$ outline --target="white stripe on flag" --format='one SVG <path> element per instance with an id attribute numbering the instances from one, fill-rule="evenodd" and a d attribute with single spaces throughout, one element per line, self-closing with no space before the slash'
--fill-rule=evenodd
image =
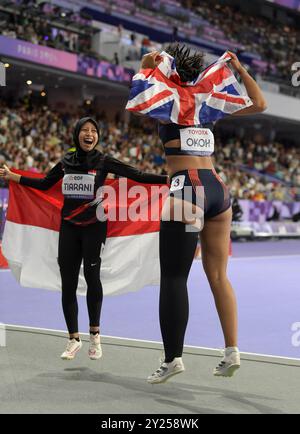
<path id="1" fill-rule="evenodd" d="M 55 290 L 61 290 L 61 284 L 59 270 L 57 262 L 58 250 L 58 232 L 44 228 L 14 223 L 7 220 L 3 238 L 3 252 L 15 277 L 22 286 Z M 158 250 L 159 251 L 158 243 L 159 237 L 157 232 L 139 235 L 121 236 L 108 238 L 103 253 L 101 271 L 101 278 L 105 295 L 110 295 L 132 291 L 136 291 L 148 285 L 158 285 L 160 278 Z M 86 285 L 81 268 L 78 289 L 79 294 L 86 294 Z"/>

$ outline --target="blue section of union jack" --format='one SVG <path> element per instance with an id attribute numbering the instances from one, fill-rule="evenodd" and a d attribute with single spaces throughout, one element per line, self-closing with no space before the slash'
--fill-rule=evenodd
<path id="1" fill-rule="evenodd" d="M 159 120 L 176 123 L 182 125 L 202 125 L 206 123 L 213 122 L 227 115 L 252 105 L 251 99 L 243 92 L 227 62 L 231 59 L 230 55 L 226 52 L 215 62 L 209 66 L 192 82 L 182 83 L 177 72 L 174 58 L 165 52 L 161 52 L 162 62 L 154 69 L 142 69 L 133 78 L 131 89 L 126 109 L 130 111 L 146 115 Z"/>

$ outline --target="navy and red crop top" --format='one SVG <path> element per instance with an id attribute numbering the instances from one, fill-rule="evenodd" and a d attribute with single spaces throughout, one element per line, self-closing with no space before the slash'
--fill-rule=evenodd
<path id="1" fill-rule="evenodd" d="M 180 140 L 180 130 L 188 127 L 189 126 L 174 124 L 176 123 L 169 123 L 167 124 L 159 123 L 158 128 L 158 133 L 164 147 L 165 153 L 166 156 L 181 155 L 202 156 L 202 153 L 191 151 L 183 150 L 179 147 L 165 147 L 166 143 L 172 140 Z M 212 123 L 202 125 L 195 125 L 190 127 L 194 128 L 198 127 L 204 128 L 208 128 L 213 131 L 214 124 Z"/>

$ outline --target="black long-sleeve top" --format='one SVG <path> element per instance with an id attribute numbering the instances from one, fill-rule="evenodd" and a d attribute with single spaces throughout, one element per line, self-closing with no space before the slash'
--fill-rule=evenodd
<path id="1" fill-rule="evenodd" d="M 41 190 L 47 190 L 57 183 L 60 179 L 64 178 L 63 183 L 64 202 L 62 210 L 62 218 L 78 225 L 84 226 L 97 222 L 96 209 L 99 204 L 95 201 L 96 193 L 99 187 L 103 186 L 106 178 L 109 173 L 128 178 L 138 182 L 149 184 L 166 184 L 169 178 L 165 175 L 159 175 L 142 172 L 136 168 L 129 165 L 109 156 L 102 154 L 96 169 L 84 170 L 70 168 L 64 165 L 62 161 L 56 164 L 44 178 L 36 178 L 21 176 L 19 184 Z M 81 175 L 85 175 L 82 177 L 89 180 L 84 186 L 84 182 L 79 186 L 80 182 L 73 179 L 80 179 Z M 89 183 L 93 178 L 93 191 L 87 192 L 91 187 Z"/>

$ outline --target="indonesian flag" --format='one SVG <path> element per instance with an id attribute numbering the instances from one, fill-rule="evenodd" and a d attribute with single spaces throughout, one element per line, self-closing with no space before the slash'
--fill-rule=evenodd
<path id="1" fill-rule="evenodd" d="M 109 180 L 105 183 L 112 186 L 116 193 L 116 202 L 109 205 L 110 210 L 117 215 L 123 216 L 122 220 L 112 221 L 108 220 L 108 235 L 102 255 L 101 278 L 105 295 L 121 293 L 138 290 L 147 285 L 158 285 L 160 280 L 159 261 L 159 237 L 158 237 L 160 214 L 163 202 L 168 193 L 168 187 L 160 185 L 154 186 L 136 183 L 125 178 L 115 180 Z M 60 213 L 63 203 L 63 196 L 61 192 L 61 181 L 47 191 L 40 191 L 11 182 L 9 188 L 9 202 L 2 246 L 4 255 L 14 276 L 22 286 L 29 287 L 43 288 L 53 290 L 61 290 L 61 283 L 59 269 L 57 261 L 58 251 L 58 241 L 61 218 Z M 78 291 L 81 295 L 86 293 L 86 285 L 83 275 L 83 266 L 80 272 Z M 154 197 L 150 193 L 155 186 L 161 193 Z M 25 172 L 18 171 L 19 174 L 26 176 L 40 176 Z M 140 194 L 137 187 L 143 187 L 146 194 Z M 129 193 L 126 198 L 124 194 L 124 189 Z M 150 200 L 152 214 L 150 219 Z"/>

